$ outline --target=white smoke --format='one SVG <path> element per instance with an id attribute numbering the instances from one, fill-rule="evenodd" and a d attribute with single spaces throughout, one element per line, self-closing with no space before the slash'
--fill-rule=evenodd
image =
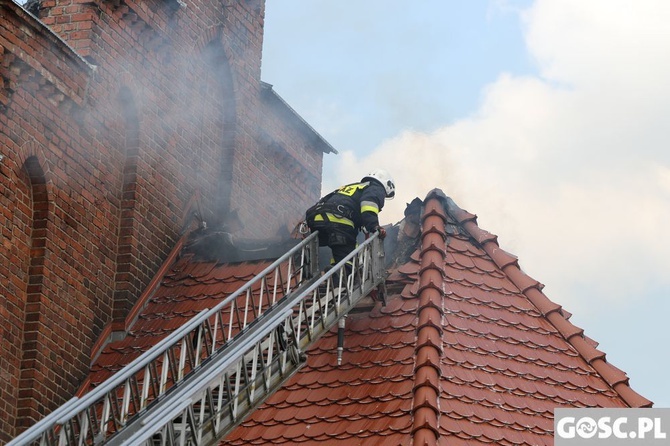
<path id="1" fill-rule="evenodd" d="M 546 283 L 549 296 L 573 311 L 596 312 L 599 304 L 630 305 L 632 301 L 643 302 L 654 289 L 670 287 L 670 238 L 666 229 L 670 216 L 670 136 L 665 122 L 670 113 L 670 2 L 659 0 L 627 1 L 539 0 L 523 15 L 527 48 L 539 65 L 540 77 L 517 77 L 504 73 L 483 92 L 481 107 L 475 114 L 428 134 L 407 131 L 380 145 L 369 156 L 359 157 L 354 152 L 344 152 L 332 162 L 335 168 L 327 178 L 356 179 L 366 168 L 385 167 L 396 177 L 397 199 L 388 202 L 381 219 L 387 224 L 400 220 L 406 203 L 438 186 L 461 207 L 478 214 L 480 226 L 498 235 L 502 247 L 520 257 L 521 265 L 530 275 Z M 336 186 L 331 180 L 323 189 Z"/>

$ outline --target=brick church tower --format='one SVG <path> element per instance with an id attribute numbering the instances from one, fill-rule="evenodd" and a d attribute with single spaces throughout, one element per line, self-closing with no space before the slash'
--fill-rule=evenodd
<path id="1" fill-rule="evenodd" d="M 335 151 L 280 98 L 269 84 L 260 81 L 264 10 L 263 0 L 36 0 L 22 6 L 11 0 L 0 0 L 0 315 L 0 442 L 6 442 L 72 396 L 89 370 L 93 348 L 103 332 L 124 333 L 130 310 L 186 229 L 206 221 L 210 227 L 221 226 L 234 215 L 243 225 L 240 235 L 251 239 L 276 237 L 297 221 L 319 194 L 323 153 Z"/>

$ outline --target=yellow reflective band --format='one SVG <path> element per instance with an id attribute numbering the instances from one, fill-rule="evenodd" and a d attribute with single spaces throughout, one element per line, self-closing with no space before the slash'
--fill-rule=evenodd
<path id="1" fill-rule="evenodd" d="M 354 225 L 353 221 L 343 217 L 337 217 L 334 215 L 330 213 L 326 213 L 327 218 L 329 222 L 337 223 L 342 224 L 349 226 L 354 227 Z M 315 216 L 314 221 L 324 221 L 323 216 L 319 214 Z"/>
<path id="2" fill-rule="evenodd" d="M 379 209 L 376 203 L 375 203 L 371 201 L 364 201 L 362 202 L 361 203 L 361 212 L 372 212 L 376 214 L 380 213 L 379 212 Z"/>

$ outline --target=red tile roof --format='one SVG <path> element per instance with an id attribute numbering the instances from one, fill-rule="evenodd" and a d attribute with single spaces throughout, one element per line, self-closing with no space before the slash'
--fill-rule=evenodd
<path id="1" fill-rule="evenodd" d="M 387 282 L 392 291 L 384 308 L 379 304 L 368 314 L 349 316 L 345 338 L 345 352 L 342 365 L 336 366 L 336 335 L 334 330 L 309 349 L 305 366 L 220 444 L 224 445 L 348 443 L 353 444 L 412 444 L 417 445 L 458 444 L 553 444 L 553 410 L 557 407 L 628 407 L 651 406 L 651 402 L 631 390 L 625 374 L 607 362 L 603 353 L 568 320 L 569 315 L 542 293 L 542 285 L 522 272 L 515 257 L 500 249 L 495 236 L 477 227 L 476 217 L 459 208 L 438 189 L 427 196 L 421 218 L 422 231 L 413 255 L 394 270 Z"/>
<path id="2" fill-rule="evenodd" d="M 651 402 L 630 389 L 626 375 L 606 361 L 605 355 L 569 321 L 569 314 L 542 294 L 542 285 L 522 272 L 515 257 L 500 249 L 495 236 L 479 228 L 475 216 L 459 208 L 439 190 L 433 190 L 418 207 L 421 231 L 412 231 L 410 215 L 400 233 L 413 235 L 402 239 L 398 252 L 409 246 L 409 254 L 394 266 L 387 281 L 389 293 L 385 307 L 378 303 L 371 311 L 352 314 L 347 318 L 344 359 L 338 367 L 336 328 L 308 349 L 306 364 L 220 443 L 224 445 L 295 444 L 333 443 L 434 445 L 439 444 L 518 444 L 536 445 L 553 443 L 553 409 L 560 406 L 583 407 L 650 407 Z M 268 261 L 221 264 L 194 260 L 187 255 L 174 263 L 144 306 L 126 338 L 106 346 L 96 360 L 89 378 L 91 386 L 97 384 L 204 308 L 209 308 L 268 266 Z"/>

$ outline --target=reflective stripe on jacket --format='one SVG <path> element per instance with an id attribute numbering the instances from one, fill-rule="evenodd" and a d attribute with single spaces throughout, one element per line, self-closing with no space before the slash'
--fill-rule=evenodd
<path id="1" fill-rule="evenodd" d="M 322 222 L 326 221 L 334 223 L 337 223 L 349 226 L 353 228 L 355 227 L 353 221 L 344 217 L 339 217 L 331 213 L 325 213 L 325 220 L 323 214 L 319 214 L 314 217 L 314 222 Z"/>

